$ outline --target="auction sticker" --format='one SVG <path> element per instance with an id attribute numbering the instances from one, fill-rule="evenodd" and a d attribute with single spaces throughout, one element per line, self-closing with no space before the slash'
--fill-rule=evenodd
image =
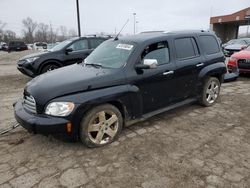
<path id="1" fill-rule="evenodd" d="M 127 44 L 119 44 L 115 47 L 119 49 L 130 50 L 133 48 L 133 45 Z"/>

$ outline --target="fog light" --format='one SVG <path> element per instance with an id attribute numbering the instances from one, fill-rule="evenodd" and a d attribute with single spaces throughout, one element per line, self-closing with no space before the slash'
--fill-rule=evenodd
<path id="1" fill-rule="evenodd" d="M 72 131 L 72 126 L 71 122 L 70 122 L 66 124 L 66 128 L 68 133 L 71 133 Z"/>

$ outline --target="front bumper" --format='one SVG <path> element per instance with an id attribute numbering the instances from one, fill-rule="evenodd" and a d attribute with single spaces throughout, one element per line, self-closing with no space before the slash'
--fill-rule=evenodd
<path id="1" fill-rule="evenodd" d="M 23 66 L 18 65 L 17 68 L 20 72 L 30 77 L 35 77 L 35 75 L 32 71 L 27 68 Z"/>
<path id="2" fill-rule="evenodd" d="M 70 121 L 66 119 L 62 118 L 44 115 L 38 114 L 33 114 L 28 112 L 23 108 L 22 101 L 18 101 L 14 106 L 14 111 L 15 117 L 17 121 L 22 127 L 26 129 L 30 132 L 35 133 L 48 135 L 49 134 L 64 134 L 70 136 L 70 133 L 67 132 L 67 125 Z"/>

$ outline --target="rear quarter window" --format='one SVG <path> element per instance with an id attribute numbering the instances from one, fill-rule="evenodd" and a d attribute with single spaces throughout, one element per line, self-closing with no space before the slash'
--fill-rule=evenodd
<path id="1" fill-rule="evenodd" d="M 208 35 L 201 35 L 203 36 L 199 36 L 201 44 L 205 54 L 208 55 L 215 54 L 220 52 L 220 48 L 217 40 L 214 36 Z"/>

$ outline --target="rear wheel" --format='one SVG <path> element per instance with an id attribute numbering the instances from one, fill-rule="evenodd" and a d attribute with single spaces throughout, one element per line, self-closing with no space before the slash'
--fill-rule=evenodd
<path id="1" fill-rule="evenodd" d="M 59 66 L 55 64 L 48 64 L 44 66 L 41 71 L 42 74 L 48 72 L 59 68 Z"/>
<path id="2" fill-rule="evenodd" d="M 115 106 L 107 104 L 99 106 L 98 106 L 94 108 L 85 114 L 81 122 L 79 135 L 81 140 L 86 146 L 91 147 L 99 147 L 110 143 L 115 140 L 122 130 L 123 120 L 122 116 L 120 112 Z"/>
<path id="3" fill-rule="evenodd" d="M 204 85 L 202 92 L 202 94 L 200 99 L 200 103 L 204 106 L 212 106 L 217 100 L 219 96 L 220 88 L 220 82 L 217 78 L 213 77 L 210 77 L 206 79 Z"/>

